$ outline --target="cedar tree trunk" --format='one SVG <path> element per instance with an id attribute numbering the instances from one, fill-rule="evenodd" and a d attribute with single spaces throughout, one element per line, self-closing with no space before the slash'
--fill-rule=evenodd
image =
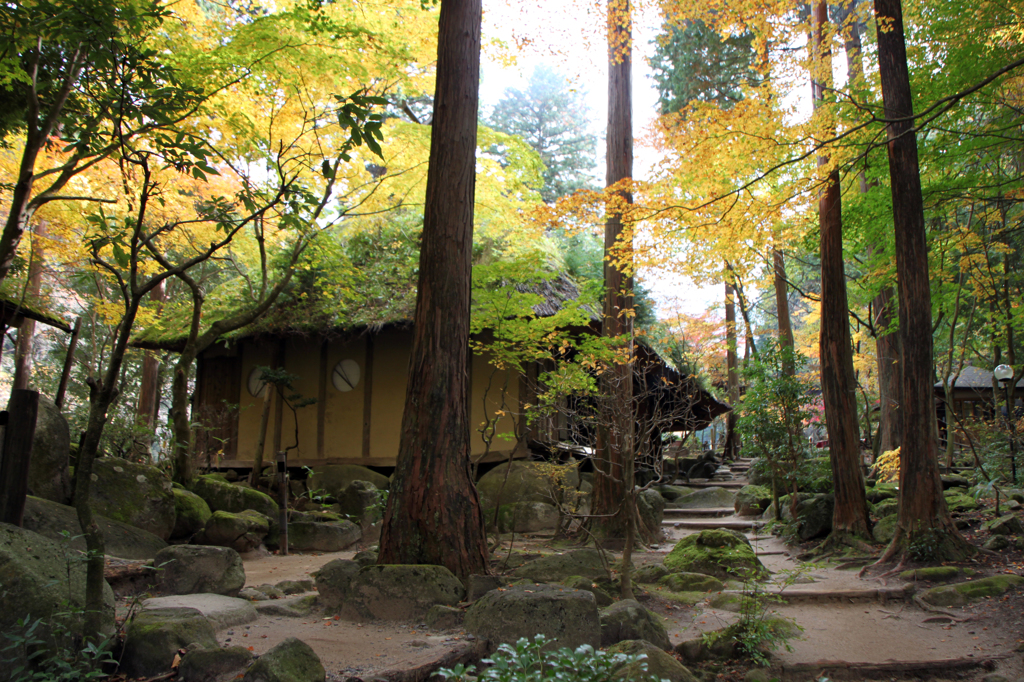
<path id="1" fill-rule="evenodd" d="M 736 410 L 739 400 L 739 380 L 737 370 L 737 346 L 735 300 L 735 295 L 732 285 L 725 283 L 725 310 L 727 353 L 727 387 L 728 398 L 733 408 L 727 415 L 727 430 L 726 439 L 723 450 L 723 459 L 728 460 L 735 460 L 739 454 L 739 438 L 738 440 Z"/>
<path id="2" fill-rule="evenodd" d="M 889 168 L 894 221 L 899 304 L 899 333 L 903 353 L 901 366 L 902 398 L 900 408 L 903 441 L 900 459 L 899 507 L 894 538 L 879 562 L 910 553 L 915 559 L 956 560 L 976 551 L 958 532 L 952 522 L 945 500 L 939 475 L 936 420 L 933 392 L 933 347 L 928 254 L 910 84 L 900 0 L 874 0 L 877 19 L 890 28 L 878 34 L 878 60 L 887 127 Z"/>
<path id="3" fill-rule="evenodd" d="M 868 538 L 868 517 L 863 477 L 860 464 L 856 392 L 844 267 L 840 178 L 838 170 L 831 170 L 819 200 L 819 221 L 821 261 L 821 305 L 820 348 L 821 380 L 835 498 L 832 531 L 828 542 L 843 542 L 851 535 Z M 826 83 L 831 79 L 831 54 L 824 33 L 828 20 L 826 2 L 821 0 L 813 6 L 814 36 L 812 62 L 816 72 L 812 82 L 815 107 L 823 100 Z M 827 154 L 819 154 L 819 166 L 827 165 L 829 161 Z"/>
<path id="4" fill-rule="evenodd" d="M 600 389 L 608 407 L 598 427 L 591 529 L 600 537 L 623 539 L 627 537 L 626 527 L 633 524 L 632 476 L 635 457 L 632 415 L 623 407 L 632 404 L 632 368 L 630 364 L 617 364 L 605 371 L 600 378 Z M 621 181 L 632 177 L 633 153 L 631 110 L 631 0 L 608 0 L 609 101 L 606 140 L 606 186 L 610 187 Z M 625 353 L 632 359 L 633 332 L 632 276 L 619 264 L 631 262 L 631 236 L 623 237 L 622 206 L 610 203 L 605 227 L 604 300 L 602 336 L 619 339 Z M 616 202 L 632 203 L 631 193 L 624 191 L 617 194 Z"/>
<path id="5" fill-rule="evenodd" d="M 481 0 L 442 0 L 439 23 L 437 77 L 412 351 L 398 458 L 383 524 L 378 562 L 382 564 L 442 564 L 462 579 L 489 571 L 482 512 L 470 472 L 467 357 L 468 351 L 480 48 Z"/>

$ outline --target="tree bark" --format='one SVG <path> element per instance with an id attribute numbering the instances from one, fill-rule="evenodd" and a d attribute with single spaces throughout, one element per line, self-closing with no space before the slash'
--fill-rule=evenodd
<path id="1" fill-rule="evenodd" d="M 785 261 L 783 252 L 776 248 L 773 252 L 774 291 L 775 291 L 777 314 L 777 327 L 780 347 L 789 351 L 783 357 L 783 372 L 785 376 L 792 377 L 795 373 L 794 358 L 792 354 L 794 350 L 794 340 L 788 302 L 788 287 L 785 268 Z"/>
<path id="2" fill-rule="evenodd" d="M 895 237 L 899 306 L 899 333 L 903 354 L 901 366 L 902 400 L 900 407 L 903 440 L 900 459 L 899 507 L 894 538 L 879 562 L 912 552 L 916 559 L 956 560 L 976 551 L 958 532 L 952 522 L 943 494 L 938 468 L 937 430 L 933 394 L 933 347 L 928 253 L 910 83 L 900 0 L 875 0 L 874 5 L 879 24 L 888 28 L 878 33 L 878 60 L 885 114 L 887 121 L 888 151 Z"/>
<path id="3" fill-rule="evenodd" d="M 622 407 L 632 404 L 632 365 L 616 364 L 604 372 L 600 379 L 600 390 L 607 397 L 603 402 L 607 406 L 598 429 L 591 528 L 599 537 L 623 539 L 634 515 L 629 508 L 634 497 L 630 494 L 635 456 L 632 414 Z M 609 74 L 608 89 L 609 100 L 606 139 L 606 186 L 610 187 L 621 181 L 632 177 L 633 153 L 631 95 L 631 0 L 609 0 L 607 5 Z M 631 235 L 623 236 L 622 207 L 610 203 L 605 227 L 604 298 L 602 336 L 620 341 L 625 357 L 633 358 L 632 275 L 621 263 L 633 261 Z M 615 196 L 618 201 L 632 203 L 632 194 L 623 190 Z"/>
<path id="4" fill-rule="evenodd" d="M 437 76 L 412 350 L 398 459 L 383 523 L 378 563 L 440 564 L 465 581 L 469 575 L 489 572 L 482 511 L 470 473 L 467 358 L 468 350 L 480 52 L 481 0 L 442 0 L 439 21 Z"/>
<path id="5" fill-rule="evenodd" d="M 32 358 L 35 321 L 25 318 L 18 330 L 17 341 L 15 351 L 15 371 L 12 389 L 28 389 L 31 379 L 33 362 Z M 32 240 L 30 252 L 30 261 L 27 285 L 24 292 L 24 299 L 28 301 L 34 301 L 38 300 L 41 288 L 43 265 L 45 250 L 41 242 L 41 238 L 45 238 L 47 233 L 47 225 L 45 221 L 40 221 L 36 226 Z"/>
<path id="6" fill-rule="evenodd" d="M 142 433 L 138 433 L 136 441 L 136 454 L 148 457 L 157 415 L 159 402 L 158 379 L 160 363 L 155 351 L 146 351 L 142 363 L 142 375 L 136 414 L 136 425 Z M 164 282 L 160 282 L 149 294 L 151 301 L 157 304 L 157 315 L 162 309 L 162 303 L 164 299 Z"/>
<path id="7" fill-rule="evenodd" d="M 821 381 L 835 497 L 831 541 L 841 541 L 847 534 L 868 538 L 868 518 L 863 476 L 860 465 L 856 391 L 844 266 L 840 177 L 837 169 L 828 173 L 825 187 L 819 199 L 819 222 L 821 261 L 821 304 L 820 347 Z M 828 22 L 826 1 L 821 0 L 813 6 L 814 39 L 813 46 L 813 92 L 815 107 L 822 101 L 831 70 L 831 53 L 824 33 Z M 828 154 L 820 153 L 818 159 L 819 167 L 829 165 Z"/>
<path id="8" fill-rule="evenodd" d="M 737 344 L 735 302 L 735 296 L 733 288 L 730 284 L 725 283 L 725 311 L 727 354 L 727 393 L 729 401 L 734 409 L 727 414 L 727 427 L 726 438 L 723 450 L 723 459 L 728 460 L 735 460 L 739 454 L 739 443 L 737 429 L 736 409 L 739 401 L 739 379 L 737 371 Z"/>

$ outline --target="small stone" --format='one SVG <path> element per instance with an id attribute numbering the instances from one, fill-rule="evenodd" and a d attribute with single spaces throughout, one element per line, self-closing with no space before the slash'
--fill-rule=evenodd
<path id="1" fill-rule="evenodd" d="M 992 551 L 1000 551 L 1008 548 L 1011 544 L 1008 538 L 1004 535 L 993 535 L 983 545 L 984 549 Z"/>

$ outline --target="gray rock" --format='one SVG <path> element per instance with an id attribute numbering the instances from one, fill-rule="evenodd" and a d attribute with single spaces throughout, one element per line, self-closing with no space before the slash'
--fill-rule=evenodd
<path id="1" fill-rule="evenodd" d="M 143 610 L 134 617 L 127 628 L 120 670 L 132 677 L 153 677 L 170 671 L 175 656 L 178 650 L 197 643 L 200 648 L 212 649 L 218 646 L 212 625 L 198 610 L 189 608 L 170 608 L 166 609 Z"/>
<path id="2" fill-rule="evenodd" d="M 142 612 L 149 611 L 182 608 L 198 610 L 211 624 L 216 631 L 239 625 L 243 625 L 257 620 L 258 613 L 253 604 L 247 600 L 216 594 L 201 593 L 197 594 L 178 595 L 150 598 L 142 601 Z"/>
<path id="3" fill-rule="evenodd" d="M 279 512 L 278 504 L 268 495 L 240 485 L 233 485 L 214 475 L 202 475 L 197 478 L 193 485 L 192 491 L 204 499 L 209 506 L 212 512 L 222 511 L 236 513 L 253 510 L 258 512 L 267 518 L 270 524 L 270 529 L 263 541 L 268 548 L 276 548 L 278 544 L 279 530 L 278 524 Z"/>
<path id="4" fill-rule="evenodd" d="M 245 573 L 239 553 L 229 548 L 206 546 L 179 545 L 165 548 L 155 556 L 154 565 L 159 568 L 158 577 L 159 585 L 162 592 L 175 595 L 201 593 L 209 593 L 236 596 L 245 583 Z"/>
<path id="5" fill-rule="evenodd" d="M 195 649 L 189 651 L 182 657 L 178 671 L 178 679 L 182 682 L 224 682 L 233 679 L 251 663 L 253 655 L 247 648 L 240 646 L 232 646 L 227 648 Z"/>
<path id="6" fill-rule="evenodd" d="M 1006 574 L 1002 574 L 982 579 L 936 587 L 924 591 L 918 594 L 925 603 L 938 607 L 963 606 L 983 598 L 998 596 L 1024 583 L 1024 577 Z"/>
<path id="7" fill-rule="evenodd" d="M 176 487 L 172 489 L 175 501 L 176 517 L 171 538 L 190 538 L 203 530 L 212 513 L 207 502 L 197 495 L 187 490 Z"/>
<path id="8" fill-rule="evenodd" d="M 51 399 L 39 395 L 37 417 L 29 465 L 28 489 L 30 494 L 60 504 L 67 504 L 71 501 L 72 489 L 72 482 L 69 470 L 70 432 L 68 422 Z"/>
<path id="9" fill-rule="evenodd" d="M 1000 551 L 1008 548 L 1011 544 L 1010 540 L 1004 535 L 992 535 L 983 545 L 984 549 L 992 551 Z"/>
<path id="10" fill-rule="evenodd" d="M 425 617 L 424 621 L 430 628 L 440 630 L 449 630 L 461 627 L 464 620 L 464 613 L 461 609 L 454 607 L 442 605 L 435 605 L 430 608 Z"/>
<path id="11" fill-rule="evenodd" d="M 336 495 L 337 503 L 340 513 L 347 516 L 362 528 L 366 527 L 382 518 L 381 492 L 372 482 L 361 480 L 354 480 Z"/>
<path id="12" fill-rule="evenodd" d="M 831 531 L 834 502 L 834 496 L 830 494 L 815 494 L 810 499 L 802 501 L 797 505 L 798 533 L 800 539 L 806 541 L 827 535 Z"/>
<path id="13" fill-rule="evenodd" d="M 579 474 L 574 466 L 556 468 L 546 464 L 518 460 L 500 464 L 483 475 L 477 483 L 477 489 L 482 509 L 490 509 L 519 502 L 539 502 L 550 504 L 561 498 L 560 490 L 563 486 L 569 488 L 578 488 L 580 484 Z"/>
<path id="14" fill-rule="evenodd" d="M 637 496 L 637 510 L 640 520 L 650 537 L 660 537 L 662 533 L 661 527 L 666 506 L 665 499 L 656 491 L 647 489 L 641 491 Z"/>
<path id="15" fill-rule="evenodd" d="M 988 530 L 994 535 L 1019 535 L 1024 533 L 1024 527 L 1017 516 L 1013 514 L 1008 514 L 986 522 L 983 527 Z"/>
<path id="16" fill-rule="evenodd" d="M 635 656 L 647 656 L 643 661 L 646 665 L 646 675 L 658 680 L 667 680 L 671 682 L 697 682 L 697 678 L 684 666 L 672 656 L 650 642 L 642 640 L 626 640 L 618 643 L 608 648 L 608 652 L 614 654 L 620 653 Z M 616 678 L 624 680 L 643 679 L 639 660 L 622 668 L 616 674 Z"/>
<path id="17" fill-rule="evenodd" d="M 471 602 L 475 601 L 491 590 L 503 587 L 505 583 L 500 577 L 492 575 L 470 575 L 468 580 L 467 601 Z"/>
<path id="18" fill-rule="evenodd" d="M 559 583 L 572 576 L 578 575 L 595 580 L 608 580 L 610 576 L 608 569 L 599 551 L 595 549 L 585 548 L 547 556 L 531 561 L 516 569 L 513 573 L 515 577 L 528 579 L 536 582 Z"/>
<path id="19" fill-rule="evenodd" d="M 312 491 L 322 490 L 335 499 L 353 482 L 358 480 L 368 482 L 380 490 L 387 490 L 390 483 L 389 479 L 381 474 L 361 465 L 324 465 L 316 467 L 313 474 L 307 481 L 307 487 Z"/>
<path id="20" fill-rule="evenodd" d="M 343 559 L 335 559 L 322 566 L 314 575 L 315 584 L 325 609 L 331 612 L 335 612 L 341 609 L 342 605 L 347 601 L 352 581 L 361 568 L 360 564 L 353 560 Z"/>
<path id="21" fill-rule="evenodd" d="M 239 598 L 251 601 L 264 601 L 270 598 L 266 593 L 251 587 L 244 587 L 238 594 Z"/>
<path id="22" fill-rule="evenodd" d="M 747 474 L 748 481 L 751 485 L 762 486 L 766 487 L 770 489 L 772 484 L 770 475 L 765 468 L 761 467 L 761 458 L 756 458 L 751 460 Z"/>
<path id="23" fill-rule="evenodd" d="M 895 533 L 897 518 L 895 513 L 880 519 L 875 525 L 872 530 L 872 536 L 877 543 L 886 545 L 892 540 Z"/>
<path id="24" fill-rule="evenodd" d="M 378 559 L 378 553 L 371 550 L 362 550 L 354 555 L 353 560 L 361 566 L 364 566 L 376 564 Z"/>
<path id="25" fill-rule="evenodd" d="M 166 541 L 170 538 L 175 525 L 176 515 L 175 501 L 170 480 L 161 469 L 120 459 L 100 458 L 93 462 L 93 481 L 90 494 L 90 501 L 94 513 L 143 529 Z"/>
<path id="26" fill-rule="evenodd" d="M 47 640 L 49 633 L 49 622 L 54 614 L 67 611 L 68 600 L 77 611 L 85 608 L 86 564 L 80 560 L 77 552 L 60 543 L 33 532 L 8 524 L 0 523 L 0 591 L 3 607 L 0 611 L 0 633 L 12 633 L 18 630 L 17 621 L 22 618 L 43 619 L 44 623 L 37 635 Z M 105 632 L 114 632 L 114 596 L 108 585 L 104 584 L 104 602 L 103 627 Z M 72 632 L 80 631 L 80 624 L 75 617 L 68 625 Z"/>
<path id="27" fill-rule="evenodd" d="M 341 605 L 340 614 L 343 618 L 356 621 L 379 620 L 409 620 L 422 618 L 434 604 L 455 605 L 465 597 L 464 585 L 446 567 L 431 565 L 375 565 L 360 568 L 348 586 L 348 598 Z"/>
<path id="28" fill-rule="evenodd" d="M 772 494 L 770 488 L 762 486 L 751 485 L 747 485 L 737 491 L 734 503 L 734 509 L 737 514 L 743 516 L 753 516 L 762 514 L 772 502 Z"/>
<path id="29" fill-rule="evenodd" d="M 315 593 L 278 599 L 258 602 L 254 605 L 256 610 L 260 615 L 276 617 L 285 617 L 296 618 L 308 616 L 316 606 L 318 602 L 318 597 Z"/>
<path id="30" fill-rule="evenodd" d="M 349 521 L 343 521 L 339 523 L 327 523 L 309 522 L 291 523 L 288 527 L 288 544 L 290 549 L 298 551 L 310 551 L 331 552 L 340 551 L 358 543 L 362 535 L 360 527 Z"/>
<path id="31" fill-rule="evenodd" d="M 255 550 L 260 546 L 270 530 L 270 522 L 268 518 L 253 509 L 237 513 L 218 511 L 211 515 L 203 530 L 195 539 L 196 544 L 230 547 L 241 554 Z"/>
<path id="32" fill-rule="evenodd" d="M 270 584 L 261 584 L 253 588 L 264 594 L 270 599 L 276 600 L 285 598 L 286 595 L 279 589 L 275 586 Z"/>
<path id="33" fill-rule="evenodd" d="M 876 517 L 880 519 L 893 514 L 896 514 L 898 509 L 898 500 L 894 499 L 886 499 L 881 501 L 875 506 L 874 513 Z"/>
<path id="34" fill-rule="evenodd" d="M 283 580 L 274 585 L 286 595 L 294 595 L 308 592 L 313 590 L 314 585 L 312 580 Z"/>
<path id="35" fill-rule="evenodd" d="M 464 624 L 466 631 L 495 645 L 504 643 L 513 644 L 521 637 L 532 638 L 537 634 L 542 634 L 552 640 L 550 648 L 568 647 L 573 649 L 585 643 L 597 649 L 601 641 L 601 627 L 595 598 L 590 592 L 569 589 L 555 585 L 514 585 L 504 590 L 489 592 L 467 609 Z"/>
<path id="36" fill-rule="evenodd" d="M 243 678 L 243 682 L 325 682 L 326 672 L 319 658 L 310 646 L 298 639 L 291 637 L 283 641 L 262 655 L 249 669 Z"/>
<path id="37" fill-rule="evenodd" d="M 672 503 L 688 496 L 697 490 L 696 489 L 687 487 L 671 485 L 663 485 L 658 487 L 658 490 L 662 496 L 667 502 Z"/>
<path id="38" fill-rule="evenodd" d="M 675 503 L 678 508 L 684 509 L 707 508 L 718 508 L 733 507 L 735 503 L 735 493 L 720 487 L 707 488 L 700 489 L 685 497 L 678 499 Z"/>
<path id="39" fill-rule="evenodd" d="M 530 533 L 557 528 L 560 516 L 557 508 L 549 503 L 534 501 L 522 501 L 514 503 L 503 505 L 498 509 L 497 518 L 497 526 L 498 532 L 505 533 L 511 532 L 522 533 Z M 495 509 L 484 509 L 485 522 L 492 528 L 495 517 Z"/>
<path id="40" fill-rule="evenodd" d="M 647 564 L 637 568 L 632 578 L 634 582 L 639 583 L 650 584 L 657 583 L 663 577 L 668 575 L 669 571 L 661 563 Z"/>
<path id="41" fill-rule="evenodd" d="M 75 550 L 84 552 L 86 548 L 85 538 L 81 533 L 76 510 L 72 507 L 35 497 L 29 496 L 26 500 L 23 527 L 63 544 Z M 104 537 L 106 555 L 129 560 L 146 560 L 154 558 L 157 553 L 167 546 L 166 542 L 151 533 L 140 528 L 106 518 L 97 514 L 93 515 Z M 70 536 L 70 540 L 65 540 L 65 533 Z"/>
<path id="42" fill-rule="evenodd" d="M 599 608 L 610 606 L 614 601 L 610 591 L 606 589 L 604 585 L 597 583 L 591 579 L 580 576 L 573 576 L 562 582 L 566 587 L 591 592 L 595 597 L 596 602 Z"/>
<path id="43" fill-rule="evenodd" d="M 606 647 L 625 640 L 645 640 L 664 650 L 671 650 L 671 644 L 665 627 L 657 617 L 634 600 L 622 600 L 600 611 L 601 646 Z"/>
<path id="44" fill-rule="evenodd" d="M 714 577 L 699 573 L 678 572 L 667 574 L 658 580 L 658 584 L 662 585 L 675 592 L 698 592 L 719 591 L 725 589 L 724 583 Z"/>

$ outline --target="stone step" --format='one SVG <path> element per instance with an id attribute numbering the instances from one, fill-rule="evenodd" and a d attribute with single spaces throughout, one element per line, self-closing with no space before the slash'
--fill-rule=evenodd
<path id="1" fill-rule="evenodd" d="M 664 517 L 685 517 L 689 516 L 700 517 L 705 517 L 730 516 L 734 514 L 734 508 L 729 507 L 723 508 L 666 508 L 664 511 Z"/>
<path id="2" fill-rule="evenodd" d="M 708 488 L 717 487 L 738 489 L 743 487 L 748 484 L 741 481 L 695 481 L 687 482 L 681 479 L 674 482 L 673 485 L 695 488 Z"/>
<path id="3" fill-rule="evenodd" d="M 662 521 L 662 526 L 680 529 L 695 530 L 721 529 L 740 530 L 749 530 L 763 526 L 765 522 L 749 520 L 684 520 L 666 519 Z"/>
<path id="4" fill-rule="evenodd" d="M 772 599 L 791 604 L 796 603 L 823 603 L 839 601 L 848 603 L 859 602 L 901 600 L 910 600 L 914 592 L 914 586 L 908 583 L 900 587 L 890 587 L 843 589 L 828 589 L 802 586 L 783 589 L 775 588 L 765 589 L 763 593 L 772 597 Z M 730 594 L 743 595 L 743 590 L 726 590 L 725 593 Z"/>

